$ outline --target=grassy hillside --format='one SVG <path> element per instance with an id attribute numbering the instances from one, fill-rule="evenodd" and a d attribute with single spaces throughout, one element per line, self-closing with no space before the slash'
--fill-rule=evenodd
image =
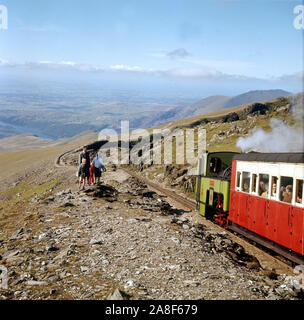
<path id="1" fill-rule="evenodd" d="M 87 143 L 93 140 L 81 140 L 80 140 L 67 144 L 56 146 L 41 148 L 33 150 L 26 150 L 16 151 L 0 152 L 0 164 L 1 168 L 0 175 L 0 182 L 12 177 L 24 176 L 29 171 L 34 171 L 32 170 L 43 168 L 43 166 L 49 164 L 53 165 L 55 160 L 58 155 Z"/>
<path id="2" fill-rule="evenodd" d="M 52 140 L 44 139 L 38 137 L 33 135 L 27 134 L 22 134 L 20 135 L 14 136 L 6 138 L 0 139 L 0 151 L 6 151 L 27 150 L 39 148 L 49 145 L 53 142 Z"/>
<path id="3" fill-rule="evenodd" d="M 0 139 L 0 153 L 4 151 L 10 151 L 31 150 L 38 149 L 44 147 L 58 146 L 80 141 L 86 141 L 97 140 L 98 136 L 98 131 L 85 131 L 73 137 L 54 140 L 43 139 L 33 135 L 29 134 L 23 134 L 14 136 L 7 138 Z"/>

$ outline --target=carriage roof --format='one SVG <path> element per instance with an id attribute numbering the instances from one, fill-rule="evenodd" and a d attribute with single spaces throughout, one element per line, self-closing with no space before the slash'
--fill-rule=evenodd
<path id="1" fill-rule="evenodd" d="M 247 153 L 244 153 L 238 154 L 233 157 L 233 160 L 242 161 L 268 162 L 299 163 L 304 163 L 304 152 L 292 153 L 266 153 L 251 152 Z"/>

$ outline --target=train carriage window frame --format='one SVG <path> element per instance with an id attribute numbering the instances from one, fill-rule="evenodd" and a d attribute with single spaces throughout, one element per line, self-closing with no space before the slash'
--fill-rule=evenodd
<path id="1" fill-rule="evenodd" d="M 295 204 L 298 206 L 304 206 L 304 180 L 302 179 L 295 179 Z M 299 192 L 301 197 L 300 199 L 299 197 Z M 299 188 L 300 184 L 302 186 Z"/>
<path id="2" fill-rule="evenodd" d="M 250 191 L 251 174 L 252 173 L 244 171 L 242 172 L 241 187 L 241 191 L 247 193 L 251 192 Z M 247 185 L 247 189 L 244 188 L 245 183 Z"/>
<path id="3" fill-rule="evenodd" d="M 258 196 L 265 198 L 269 198 L 269 189 L 270 175 L 267 173 L 261 173 L 259 174 L 258 183 Z M 264 191 L 260 189 L 261 182 L 263 182 L 264 186 Z M 267 184 L 268 188 L 266 186 Z"/>
<path id="4" fill-rule="evenodd" d="M 243 172 L 237 171 L 236 176 L 236 181 L 235 188 L 236 190 L 240 190 L 241 185 L 242 173 Z"/>
<path id="5" fill-rule="evenodd" d="M 251 179 L 251 185 L 250 187 L 251 193 L 256 195 L 257 194 L 258 194 L 257 188 L 258 182 L 257 184 L 258 180 L 258 175 L 255 173 L 253 173 Z"/>
<path id="6" fill-rule="evenodd" d="M 279 180 L 280 180 L 278 176 L 271 176 L 270 193 L 270 198 L 274 200 L 278 200 L 279 198 L 279 191 L 278 193 L 279 187 L 278 187 L 279 185 Z M 276 185 L 276 190 L 274 193 L 274 185 Z"/>
<path id="7" fill-rule="evenodd" d="M 293 177 L 287 176 L 280 176 L 280 180 L 279 197 L 279 201 L 290 205 L 294 203 L 294 190 L 295 186 L 294 184 L 295 180 Z M 292 195 L 290 196 L 289 197 L 286 193 L 286 187 L 289 186 L 287 187 L 291 186 L 292 188 Z M 288 200 L 291 199 L 290 201 Z"/>

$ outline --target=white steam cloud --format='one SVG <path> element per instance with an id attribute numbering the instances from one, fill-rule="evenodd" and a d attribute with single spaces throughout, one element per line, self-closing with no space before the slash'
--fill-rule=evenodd
<path id="1" fill-rule="evenodd" d="M 296 120 L 295 125 L 291 126 L 282 120 L 279 120 L 274 118 L 270 120 L 271 132 L 266 132 L 261 128 L 255 127 L 251 136 L 238 138 L 237 147 L 241 148 L 243 152 L 248 152 L 252 151 L 261 152 L 304 152 L 304 133 L 303 122 L 304 118 L 303 97 L 299 96 L 292 99 L 292 105 L 290 111 Z"/>

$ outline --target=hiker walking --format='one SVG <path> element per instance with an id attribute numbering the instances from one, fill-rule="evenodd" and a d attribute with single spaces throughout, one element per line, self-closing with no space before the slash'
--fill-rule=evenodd
<path id="1" fill-rule="evenodd" d="M 106 170 L 100 153 L 97 153 L 95 157 L 92 162 L 93 165 L 94 163 L 95 169 L 95 181 L 96 183 L 100 183 L 100 180 L 102 172 L 103 171 L 105 172 Z"/>
<path id="2" fill-rule="evenodd" d="M 90 156 L 88 151 L 87 150 L 87 146 L 83 146 L 83 151 L 80 153 L 79 158 L 79 165 L 84 164 L 83 159 L 86 159 L 85 164 L 83 169 L 85 178 L 89 184 L 90 170 Z"/>

